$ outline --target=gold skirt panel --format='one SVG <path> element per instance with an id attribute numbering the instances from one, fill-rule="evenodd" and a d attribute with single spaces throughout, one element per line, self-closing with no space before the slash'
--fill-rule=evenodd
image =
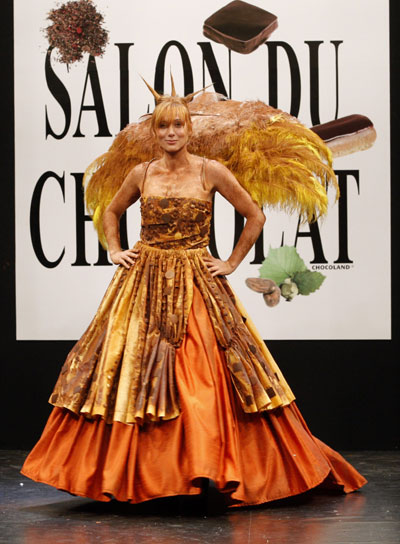
<path id="1" fill-rule="evenodd" d="M 174 369 L 175 351 L 180 345 L 184 337 L 193 296 L 193 281 L 199 289 L 205 302 L 217 340 L 223 350 L 235 389 L 245 412 L 259 412 L 287 405 L 294 400 L 294 396 L 249 318 L 224 277 L 212 277 L 202 258 L 209 253 L 205 247 L 196 249 L 159 249 L 139 242 L 135 245 L 140 251 L 140 257 L 130 269 L 118 268 L 89 327 L 68 355 L 49 401 L 54 406 L 63 407 L 90 418 L 100 417 L 109 422 L 117 421 L 129 424 L 174 419 L 180 412 Z"/>

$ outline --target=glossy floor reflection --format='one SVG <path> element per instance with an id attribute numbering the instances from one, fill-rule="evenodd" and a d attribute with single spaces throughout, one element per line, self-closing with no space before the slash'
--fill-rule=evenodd
<path id="1" fill-rule="evenodd" d="M 116 502 L 100 503 L 87 499 L 73 497 L 43 484 L 35 483 L 18 473 L 27 452 L 15 451 L 0 451 L 0 542 L 28 544 L 128 543 L 187 544 L 193 543 L 266 544 L 330 544 L 359 543 L 399 544 L 400 537 L 400 452 L 344 452 L 345 457 L 370 481 L 361 491 L 346 495 L 312 492 L 296 497 L 257 507 L 230 510 L 219 514 L 212 513 L 195 497 L 162 499 L 136 506 Z"/>

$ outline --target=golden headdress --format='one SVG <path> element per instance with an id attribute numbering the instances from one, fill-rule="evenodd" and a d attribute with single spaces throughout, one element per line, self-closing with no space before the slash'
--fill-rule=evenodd
<path id="1" fill-rule="evenodd" d="M 205 93 L 192 100 L 203 89 L 181 98 L 187 103 L 193 122 L 193 132 L 188 146 L 189 152 L 219 161 L 228 167 L 242 185 L 260 206 L 268 205 L 282 209 L 289 213 L 298 213 L 304 220 L 313 221 L 327 212 L 328 200 L 326 190 L 328 184 L 332 184 L 338 193 L 336 177 L 332 167 L 332 154 L 320 137 L 300 123 L 296 118 L 259 101 L 240 102 L 226 99 L 216 93 Z M 96 227 L 101 243 L 106 246 L 102 225 L 103 213 L 131 169 L 138 164 L 160 155 L 159 149 L 151 134 L 148 119 L 141 122 L 131 123 L 117 135 L 109 150 L 90 164 L 84 175 L 86 205 Z M 157 102 L 177 97 L 174 82 L 171 74 L 171 96 L 160 95 L 145 82 Z"/>
<path id="2" fill-rule="evenodd" d="M 156 105 L 160 104 L 164 100 L 169 99 L 172 97 L 178 97 L 176 91 L 172 73 L 170 73 L 171 83 L 171 95 L 163 95 L 159 94 L 156 90 L 152 88 L 142 76 L 141 77 L 147 87 L 155 99 Z M 191 102 L 196 95 L 213 85 L 212 84 L 199 90 L 189 94 L 183 97 L 179 97 L 183 101 L 187 103 Z"/>

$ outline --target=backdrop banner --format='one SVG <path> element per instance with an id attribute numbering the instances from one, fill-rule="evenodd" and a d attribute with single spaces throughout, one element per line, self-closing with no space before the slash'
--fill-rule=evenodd
<path id="1" fill-rule="evenodd" d="M 265 208 L 267 219 L 260 239 L 229 280 L 265 340 L 320 339 L 391 339 L 390 227 L 389 2 L 385 0 L 286 0 L 255 0 L 243 8 L 242 17 L 225 29 L 223 43 L 217 43 L 212 29 L 203 34 L 203 24 L 215 11 L 228 5 L 228 1 L 206 0 L 200 2 L 147 0 L 143 2 L 94 0 L 93 5 L 102 13 L 109 40 L 103 57 L 84 55 L 82 61 L 68 65 L 59 61 L 57 50 L 51 50 L 43 29 L 49 25 L 48 12 L 62 5 L 51 0 L 14 0 L 15 48 L 16 296 L 17 340 L 73 340 L 81 336 L 91 320 L 116 268 L 101 248 L 83 202 L 82 175 L 89 163 L 108 149 L 119 130 L 153 108 L 155 103 L 140 77 L 170 93 L 169 72 L 173 71 L 177 92 L 181 95 L 214 83 L 214 89 L 237 101 L 260 100 L 295 116 L 308 127 L 358 113 L 371 119 L 378 137 L 371 148 L 342 156 L 333 161 L 342 196 L 336 204 L 331 190 L 328 216 L 314 224 L 299 224 L 298 217 Z M 261 294 L 248 288 L 244 280 L 259 277 L 260 269 L 269 249 L 294 245 L 308 269 L 326 276 L 320 288 L 307 296 L 299 295 L 289 302 L 282 298 L 277 307 L 267 307 Z M 214 217 L 218 257 L 227 259 L 243 222 L 228 202 L 216 195 Z M 227 49 L 229 34 L 243 30 L 254 6 L 273 14 L 273 25 L 258 45 L 241 52 Z M 140 222 L 138 201 L 126 212 L 129 247 L 139 238 Z"/>

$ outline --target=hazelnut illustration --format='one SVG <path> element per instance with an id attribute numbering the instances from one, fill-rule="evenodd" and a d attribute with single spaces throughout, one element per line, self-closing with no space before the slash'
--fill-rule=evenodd
<path id="1" fill-rule="evenodd" d="M 286 278 L 280 287 L 282 296 L 288 301 L 291 301 L 298 293 L 299 292 L 297 284 L 289 278 Z"/>

